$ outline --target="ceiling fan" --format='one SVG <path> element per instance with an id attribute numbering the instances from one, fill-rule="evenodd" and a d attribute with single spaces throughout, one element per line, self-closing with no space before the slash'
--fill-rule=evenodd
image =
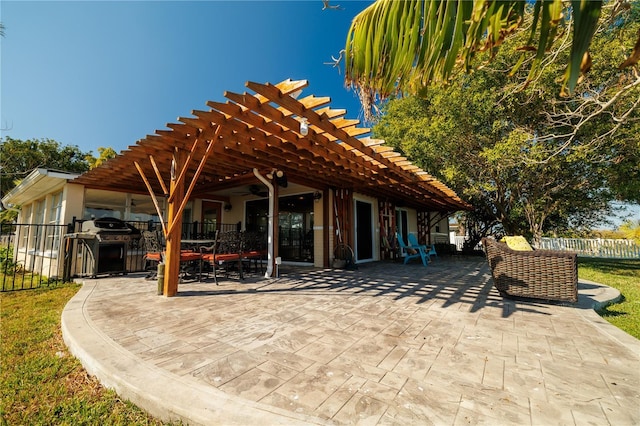
<path id="1" fill-rule="evenodd" d="M 254 184 L 250 185 L 249 184 L 247 191 L 243 191 L 235 192 L 235 194 L 237 194 L 245 196 L 252 195 L 260 197 L 267 197 L 268 195 L 268 191 L 264 190 L 264 187 L 260 185 Z"/>

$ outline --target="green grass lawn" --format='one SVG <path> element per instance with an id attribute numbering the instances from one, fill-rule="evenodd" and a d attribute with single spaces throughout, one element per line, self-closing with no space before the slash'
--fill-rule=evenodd
<path id="1" fill-rule="evenodd" d="M 80 286 L 68 284 L 51 289 L 27 290 L 0 294 L 0 390 L 1 394 L 0 425 L 49 425 L 53 424 L 76 425 L 159 425 L 163 424 L 130 403 L 121 400 L 113 391 L 102 387 L 96 379 L 88 375 L 77 359 L 70 354 L 62 338 L 60 326 L 62 309 L 78 290 Z"/>
<path id="2" fill-rule="evenodd" d="M 579 278 L 588 280 L 607 285 L 620 291 L 624 299 L 619 303 L 613 304 L 598 312 L 604 318 L 612 324 L 640 340 L 640 260 L 619 260 L 597 259 L 580 258 L 578 270 Z"/>

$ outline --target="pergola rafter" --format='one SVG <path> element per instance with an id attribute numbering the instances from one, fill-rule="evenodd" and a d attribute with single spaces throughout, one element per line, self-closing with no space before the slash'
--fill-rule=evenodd
<path id="1" fill-rule="evenodd" d="M 421 211 L 435 211 L 444 214 L 470 207 L 450 189 L 380 140 L 368 137 L 370 129 L 359 126 L 359 120 L 345 118 L 346 110 L 331 108 L 329 97 L 299 96 L 309 83 L 305 80 L 287 80 L 277 84 L 245 83 L 250 92 L 241 93 L 224 92 L 225 102 L 207 101 L 208 110 L 192 110 L 192 117 L 179 117 L 177 123 L 168 123 L 167 127 L 143 138 L 116 157 L 77 178 L 75 182 L 94 188 L 140 193 L 143 179 L 152 196 L 168 197 L 168 252 L 179 247 L 180 236 L 175 233 L 181 223 L 180 214 L 189 196 L 198 198 L 213 197 L 228 199 L 222 192 L 235 187 L 259 182 L 252 170 L 265 174 L 274 169 L 284 170 L 289 181 L 327 192 L 331 188 L 341 188 L 415 208 Z M 173 295 L 177 289 L 177 281 L 170 275 L 165 283 L 165 295 Z M 304 135 L 300 125 L 306 121 L 309 131 Z"/>
<path id="2" fill-rule="evenodd" d="M 380 140 L 367 137 L 369 129 L 358 127 L 359 121 L 345 118 L 346 110 L 330 108 L 330 98 L 313 96 L 299 97 L 301 91 L 309 85 L 307 81 L 286 80 L 276 85 L 248 82 L 247 87 L 255 93 L 224 92 L 228 102 L 207 101 L 208 111 L 193 110 L 193 117 L 180 117 L 177 123 L 167 123 L 168 130 L 159 130 L 153 135 L 148 135 L 99 168 L 83 175 L 78 181 L 88 186 L 140 190 L 140 176 L 132 165 L 132 160 L 138 161 L 150 176 L 156 176 L 148 157 L 153 156 L 159 170 L 168 170 L 174 149 L 189 150 L 200 133 L 221 124 L 220 137 L 215 143 L 210 161 L 203 167 L 200 180 L 196 185 L 193 194 L 215 193 L 217 186 L 232 187 L 234 179 L 242 179 L 254 167 L 264 170 L 275 168 L 286 169 L 291 180 L 298 180 L 319 186 L 349 187 L 377 197 L 381 192 L 388 198 L 410 198 L 404 203 L 417 208 L 448 212 L 468 207 L 455 193 Z M 305 136 L 300 135 L 300 123 L 303 118 L 309 122 L 309 133 Z M 153 182 L 153 190 L 163 194 L 163 189 L 158 182 Z M 196 157 L 204 155 L 204 148 L 199 148 L 192 154 Z M 187 175 L 192 176 L 196 170 L 188 170 Z"/>

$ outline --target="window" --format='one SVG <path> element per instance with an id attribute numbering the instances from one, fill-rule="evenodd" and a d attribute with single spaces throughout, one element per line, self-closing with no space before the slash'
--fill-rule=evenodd
<path id="1" fill-rule="evenodd" d="M 87 189 L 85 195 L 85 205 L 83 219 L 87 219 L 107 217 L 112 217 L 120 219 L 125 219 L 126 202 L 127 194 L 117 192 L 91 189 Z"/>
<path id="2" fill-rule="evenodd" d="M 130 209 L 126 220 L 132 221 L 145 222 L 153 221 L 154 222 L 159 222 L 160 220 L 152 200 L 150 196 L 149 196 L 135 194 L 131 196 L 130 205 Z M 164 210 L 164 198 L 158 199 L 160 209 Z"/>
<path id="3" fill-rule="evenodd" d="M 278 208 L 279 212 L 278 219 L 278 249 L 280 257 L 285 261 L 314 262 L 314 235 L 313 231 L 314 217 L 314 204 L 313 193 L 279 197 Z M 259 232 L 268 233 L 268 199 L 246 201 L 246 230 L 252 232 Z"/>
<path id="4" fill-rule="evenodd" d="M 18 249 L 24 249 L 28 246 L 29 234 L 31 226 L 22 226 L 18 228 L 20 233 L 19 237 Z M 21 223 L 26 224 L 32 223 L 31 219 L 33 207 L 33 203 L 24 207 L 22 212 Z"/>
<path id="5" fill-rule="evenodd" d="M 48 223 L 46 227 L 46 237 L 44 250 L 47 252 L 49 251 L 57 253 L 60 244 L 61 228 L 60 224 L 62 205 L 62 192 L 59 192 L 51 196 L 49 208 L 49 214 Z"/>
<path id="6" fill-rule="evenodd" d="M 35 206 L 35 212 L 31 224 L 36 225 L 35 240 L 29 243 L 29 248 L 37 251 L 42 249 L 46 235 L 45 232 L 45 227 L 41 225 L 46 224 L 45 220 L 46 214 L 46 199 L 36 201 Z"/>

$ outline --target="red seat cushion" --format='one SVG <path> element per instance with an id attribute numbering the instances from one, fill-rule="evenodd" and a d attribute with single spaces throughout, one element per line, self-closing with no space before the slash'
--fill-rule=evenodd
<path id="1" fill-rule="evenodd" d="M 183 262 L 189 261 L 193 261 L 201 259 L 201 255 L 200 253 L 192 252 L 181 252 L 180 255 L 180 261 Z"/>
<path id="2" fill-rule="evenodd" d="M 215 257 L 212 253 L 202 254 L 202 259 L 208 262 L 221 262 L 238 260 L 240 259 L 240 255 L 235 253 L 225 254 L 216 254 Z"/>
<path id="3" fill-rule="evenodd" d="M 260 250 L 251 250 L 253 251 L 243 252 L 241 257 L 246 258 L 259 258 L 264 256 L 268 253 L 267 252 L 266 250 L 258 251 Z"/>
<path id="4" fill-rule="evenodd" d="M 157 252 L 146 253 L 146 259 L 150 261 L 154 261 L 159 262 L 161 261 L 161 253 Z"/>

